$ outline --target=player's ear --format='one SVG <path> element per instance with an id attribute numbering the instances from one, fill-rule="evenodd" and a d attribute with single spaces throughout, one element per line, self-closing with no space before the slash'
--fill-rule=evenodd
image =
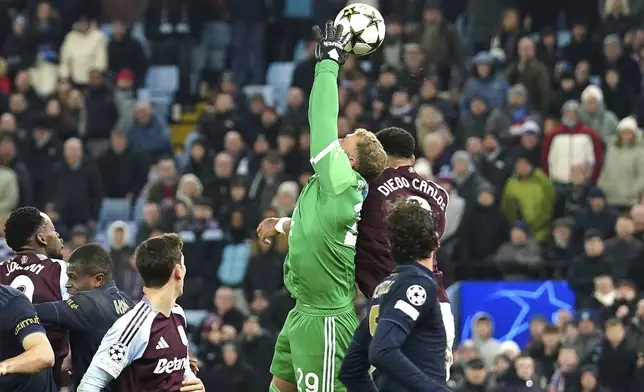
<path id="1" fill-rule="evenodd" d="M 38 232 L 40 233 L 37 233 L 35 238 L 38 244 L 44 246 L 48 245 L 47 244 L 47 241 L 43 233 Z"/>
<path id="2" fill-rule="evenodd" d="M 416 159 L 414 154 L 412 154 L 411 157 L 411 165 L 412 167 L 415 163 L 415 159 Z"/>
<path id="3" fill-rule="evenodd" d="M 105 275 L 102 273 L 98 273 L 100 274 L 95 275 L 94 280 L 94 286 L 97 288 L 103 286 L 103 285 L 105 281 Z"/>
<path id="4" fill-rule="evenodd" d="M 347 155 L 349 159 L 351 167 L 354 168 L 357 162 L 358 161 L 354 158 L 348 155 Z"/>
<path id="5" fill-rule="evenodd" d="M 183 266 L 180 264 L 176 264 L 173 270 L 173 276 L 175 280 L 181 280 L 183 277 Z"/>

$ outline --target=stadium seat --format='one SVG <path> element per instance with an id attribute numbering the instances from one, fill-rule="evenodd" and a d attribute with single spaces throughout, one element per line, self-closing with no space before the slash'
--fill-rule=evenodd
<path id="1" fill-rule="evenodd" d="M 272 88 L 270 86 L 258 85 L 248 85 L 243 88 L 243 92 L 246 97 L 250 98 L 256 95 L 260 95 L 263 97 L 264 101 L 267 105 L 271 106 L 275 105 L 275 99 Z"/>
<path id="2" fill-rule="evenodd" d="M 176 66 L 151 66 L 148 71 L 145 85 L 153 94 L 159 91 L 173 94 L 177 91 L 179 83 L 179 68 Z"/>
<path id="3" fill-rule="evenodd" d="M 138 232 L 138 223 L 135 221 L 127 221 L 128 228 L 128 232 L 129 236 L 126 239 L 129 245 L 134 247 L 137 245 L 136 242 L 136 236 Z"/>
<path id="4" fill-rule="evenodd" d="M 287 92 L 292 82 L 292 76 L 295 66 L 294 62 L 276 62 L 270 64 L 266 76 L 267 85 L 271 87 L 274 97 L 275 103 L 278 113 L 282 114 L 286 108 L 287 98 Z"/>
<path id="5" fill-rule="evenodd" d="M 131 201 L 126 199 L 106 198 L 102 202 L 99 218 L 99 230 L 104 230 L 112 222 L 119 220 L 127 221 L 130 217 L 132 208 Z"/>

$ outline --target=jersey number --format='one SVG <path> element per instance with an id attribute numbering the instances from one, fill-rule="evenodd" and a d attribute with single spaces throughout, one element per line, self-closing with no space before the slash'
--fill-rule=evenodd
<path id="1" fill-rule="evenodd" d="M 350 246 L 355 247 L 356 245 L 358 233 L 357 226 L 357 222 L 360 218 L 360 213 L 363 205 L 362 201 L 354 206 L 354 211 L 356 215 L 356 221 L 347 232 L 345 235 L 344 244 Z"/>
<path id="2" fill-rule="evenodd" d="M 22 275 L 17 275 L 14 279 L 10 284 L 10 286 L 20 291 L 28 298 L 30 302 L 32 302 L 35 289 L 35 286 L 32 280 L 28 276 Z"/>
<path id="3" fill-rule="evenodd" d="M 297 368 L 297 388 L 298 392 L 318 392 L 319 386 L 319 377 L 314 373 L 310 372 L 305 375 L 301 368 Z M 304 379 L 304 385 L 306 389 L 303 391 L 301 384 Z"/>
<path id="4" fill-rule="evenodd" d="M 377 323 L 377 319 L 379 315 L 379 311 L 380 305 L 375 305 L 371 307 L 371 308 L 368 315 L 369 319 L 368 318 L 369 330 L 371 336 L 374 336 L 376 331 Z"/>

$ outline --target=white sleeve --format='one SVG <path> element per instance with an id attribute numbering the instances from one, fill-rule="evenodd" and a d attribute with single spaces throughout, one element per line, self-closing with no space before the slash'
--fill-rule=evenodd
<path id="1" fill-rule="evenodd" d="M 98 350 L 94 356 L 86 374 L 95 374 L 97 370 L 101 370 L 107 373 L 114 378 L 118 377 L 125 367 L 136 360 L 141 358 L 147 346 L 149 339 L 151 326 L 155 313 L 151 308 L 142 302 L 116 321 L 103 338 Z"/>
<path id="2" fill-rule="evenodd" d="M 67 292 L 66 286 L 68 279 L 67 272 L 67 264 L 64 260 L 54 259 L 50 259 L 56 263 L 60 266 L 60 272 L 59 283 L 61 292 L 61 296 L 62 300 L 67 300 L 71 296 Z"/>
<path id="3" fill-rule="evenodd" d="M 454 317 L 451 311 L 451 303 L 440 303 L 441 312 L 446 333 L 447 342 L 446 353 L 446 380 L 450 380 L 450 368 L 453 363 L 453 359 L 452 350 L 453 344 L 455 337 L 455 328 Z"/>

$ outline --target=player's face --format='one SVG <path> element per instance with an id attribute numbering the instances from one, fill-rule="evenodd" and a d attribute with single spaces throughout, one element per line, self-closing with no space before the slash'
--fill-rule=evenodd
<path id="1" fill-rule="evenodd" d="M 67 271 L 68 280 L 66 286 L 67 292 L 72 295 L 79 292 L 92 290 L 101 286 L 103 281 L 103 275 L 101 274 L 97 275 L 89 274 L 82 270 L 82 268 L 78 268 L 75 264 L 68 264 Z"/>
<path id="2" fill-rule="evenodd" d="M 44 246 L 47 256 L 54 258 L 62 258 L 63 246 L 63 242 L 59 235 L 56 231 L 54 226 L 50 218 L 46 214 L 42 214 L 45 223 L 44 227 L 37 237 L 40 242 Z"/>
<path id="3" fill-rule="evenodd" d="M 357 154 L 356 149 L 357 151 L 357 145 L 359 137 L 356 133 L 351 133 L 340 139 L 340 144 L 342 148 L 348 157 L 351 163 L 352 167 L 356 164 L 357 160 L 356 158 Z"/>

